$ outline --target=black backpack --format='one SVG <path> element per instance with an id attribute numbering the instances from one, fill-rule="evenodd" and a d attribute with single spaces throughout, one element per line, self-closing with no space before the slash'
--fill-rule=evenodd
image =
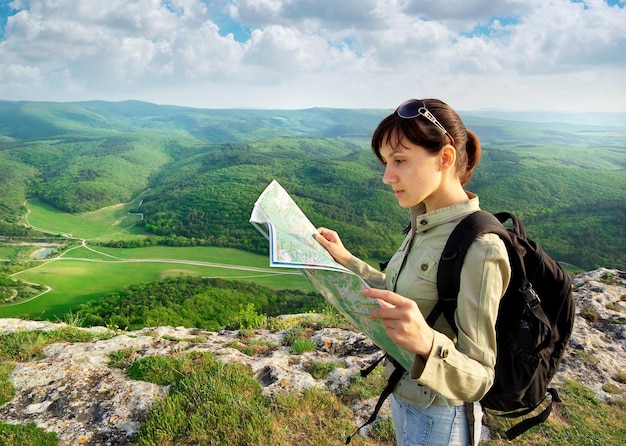
<path id="1" fill-rule="evenodd" d="M 557 371 L 572 331 L 575 315 L 575 305 L 572 294 L 572 280 L 557 262 L 545 253 L 540 246 L 526 236 L 525 229 L 520 219 L 509 213 L 492 214 L 485 211 L 477 211 L 464 218 L 452 232 L 443 251 L 438 269 L 437 283 L 439 300 L 426 320 L 431 327 L 442 314 L 456 333 L 457 328 L 454 318 L 460 286 L 460 276 L 466 251 L 477 236 L 487 233 L 494 233 L 500 236 L 508 250 L 512 273 L 510 283 L 501 301 L 496 325 L 497 341 L 497 354 L 494 384 L 481 401 L 482 407 L 497 411 L 499 416 L 520 417 L 531 413 L 550 395 L 552 400 L 542 412 L 517 424 L 506 432 L 507 438 L 512 439 L 547 419 L 552 409 L 552 403 L 561 401 L 556 390 L 547 386 Z M 383 401 L 390 394 L 402 375 L 401 366 L 390 357 L 397 369 L 390 377 L 372 415 L 362 427 L 374 421 Z M 502 223 L 512 220 L 512 229 L 506 229 Z M 374 365 L 361 372 L 364 376 L 374 369 Z"/>

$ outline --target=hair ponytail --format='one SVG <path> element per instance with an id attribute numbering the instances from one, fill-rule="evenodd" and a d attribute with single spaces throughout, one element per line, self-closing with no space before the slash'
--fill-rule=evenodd
<path id="1" fill-rule="evenodd" d="M 481 156 L 481 144 L 476 134 L 470 130 L 466 128 L 461 118 L 448 104 L 436 99 L 425 99 L 424 102 L 427 108 L 432 112 L 454 139 L 454 146 L 458 154 L 456 165 L 457 172 L 461 185 L 465 186 L 471 179 L 473 172 L 479 161 Z M 439 135 L 447 143 L 447 138 L 442 136 L 440 132 Z M 431 129 L 432 125 L 427 127 Z M 419 122 L 423 123 L 423 119 Z"/>
<path id="2" fill-rule="evenodd" d="M 466 128 L 467 137 L 465 147 L 465 166 L 458 166 L 460 182 L 464 186 L 469 182 L 472 176 L 473 172 L 479 161 L 481 156 L 481 145 L 477 136 L 470 130 Z"/>

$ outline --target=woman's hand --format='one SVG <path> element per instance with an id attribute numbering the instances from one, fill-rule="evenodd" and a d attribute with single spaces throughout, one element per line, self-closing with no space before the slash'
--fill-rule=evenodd
<path id="1" fill-rule="evenodd" d="M 336 261 L 345 267 L 347 265 L 352 255 L 344 246 L 337 232 L 323 227 L 317 229 L 318 233 L 315 234 L 315 238 L 321 245 L 325 247 L 334 259 Z"/>
<path id="2" fill-rule="evenodd" d="M 434 340 L 434 331 L 426 322 L 416 303 L 391 291 L 372 288 L 367 288 L 362 291 L 364 295 L 379 300 L 381 307 L 375 309 L 370 313 L 370 317 L 381 319 L 386 328 L 386 333 L 393 342 L 406 350 L 427 358 L 431 352 Z"/>

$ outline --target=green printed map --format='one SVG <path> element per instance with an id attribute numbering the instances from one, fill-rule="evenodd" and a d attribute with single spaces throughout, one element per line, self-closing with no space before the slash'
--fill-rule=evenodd
<path id="1" fill-rule="evenodd" d="M 406 369 L 410 369 L 415 355 L 400 348 L 388 338 L 381 320 L 369 318 L 369 313 L 378 306 L 377 301 L 364 296 L 361 291 L 367 285 L 361 277 L 336 262 L 323 246 L 316 242 L 313 236 L 317 230 L 289 195 L 278 182 L 273 181 L 263 192 L 255 204 L 250 221 L 270 241 L 270 266 L 298 268 L 322 295 L 363 333 L 371 339 L 382 349 L 401 363 Z"/>
<path id="2" fill-rule="evenodd" d="M 334 260 L 325 248 L 315 241 L 314 235 L 317 231 L 315 227 L 302 212 L 295 202 L 277 182 L 273 181 L 264 191 L 255 204 L 250 221 L 262 233 L 270 240 L 270 266 L 292 267 L 325 268 L 349 271 Z"/>

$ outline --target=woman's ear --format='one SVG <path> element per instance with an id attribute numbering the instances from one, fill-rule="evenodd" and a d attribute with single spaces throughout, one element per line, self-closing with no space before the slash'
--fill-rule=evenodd
<path id="1" fill-rule="evenodd" d="M 445 170 L 455 166 L 456 157 L 457 155 L 456 150 L 453 146 L 448 144 L 441 149 L 441 170 Z"/>

